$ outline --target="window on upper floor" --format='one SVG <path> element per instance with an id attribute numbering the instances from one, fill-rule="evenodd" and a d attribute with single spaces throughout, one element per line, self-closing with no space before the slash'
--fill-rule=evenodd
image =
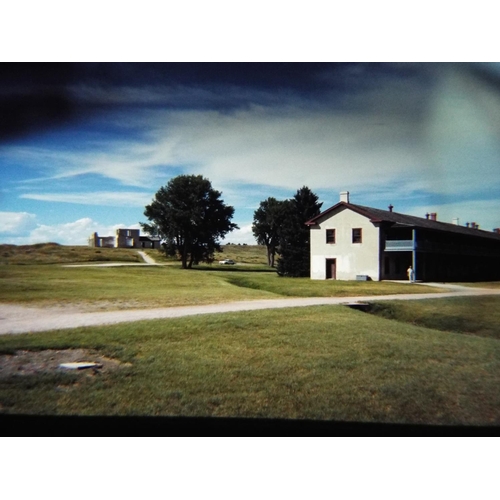
<path id="1" fill-rule="evenodd" d="M 326 232 L 326 243 L 329 244 L 335 244 L 335 229 L 327 229 Z"/>
<path id="2" fill-rule="evenodd" d="M 362 229 L 360 228 L 353 228 L 352 231 L 352 243 L 362 243 Z"/>

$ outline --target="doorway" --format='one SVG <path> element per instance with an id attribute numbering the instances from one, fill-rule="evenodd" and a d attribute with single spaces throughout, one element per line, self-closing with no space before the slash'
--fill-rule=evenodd
<path id="1" fill-rule="evenodd" d="M 329 280 L 336 280 L 336 259 L 326 259 L 326 279 Z"/>

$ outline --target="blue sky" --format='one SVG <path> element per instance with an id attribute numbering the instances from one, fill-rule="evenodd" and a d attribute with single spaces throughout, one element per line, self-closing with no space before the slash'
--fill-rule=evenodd
<path id="1" fill-rule="evenodd" d="M 117 227 L 137 227 L 155 192 L 177 174 L 201 174 L 209 179 L 227 204 L 235 206 L 234 220 L 241 228 L 228 235 L 226 242 L 255 243 L 251 233 L 252 215 L 260 201 L 270 196 L 288 199 L 304 184 L 317 193 L 325 209 L 339 201 L 339 191 L 349 190 L 352 202 L 384 209 L 391 203 L 395 211 L 419 216 L 437 211 L 439 220 L 450 222 L 456 216 L 462 224 L 473 221 L 486 231 L 500 226 L 500 74 L 497 64 L 248 64 L 121 64 L 23 65 L 5 68 L 0 80 L 0 165 L 2 176 L 0 191 L 0 243 L 22 244 L 53 241 L 63 244 L 84 245 L 92 232 L 110 236 Z"/>

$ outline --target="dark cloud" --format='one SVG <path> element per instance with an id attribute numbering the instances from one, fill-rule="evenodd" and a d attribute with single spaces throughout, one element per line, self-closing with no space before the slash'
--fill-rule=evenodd
<path id="1" fill-rule="evenodd" d="M 291 105 L 348 112 L 397 113 L 412 116 L 414 120 L 420 120 L 428 110 L 430 91 L 439 77 L 443 64 L 403 63 L 64 63 L 2 64 L 0 74 L 0 143 L 9 140 L 67 125 L 110 110 L 143 107 L 150 110 L 155 108 L 227 111 L 257 105 L 268 107 Z M 498 66 L 491 64 L 462 65 L 463 69 L 495 85 L 500 85 Z"/>
<path id="2" fill-rule="evenodd" d="M 252 104 L 270 105 L 287 101 L 304 100 L 324 103 L 335 102 L 336 94 L 351 93 L 381 84 L 382 80 L 418 78 L 425 76 L 424 66 L 411 64 L 361 63 L 56 63 L 2 64 L 0 75 L 0 141 L 63 125 L 111 108 L 129 106 L 166 106 L 171 108 L 214 109 L 220 110 L 243 107 Z"/>

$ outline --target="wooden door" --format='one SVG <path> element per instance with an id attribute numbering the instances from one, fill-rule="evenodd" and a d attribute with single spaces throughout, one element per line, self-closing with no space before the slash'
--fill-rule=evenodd
<path id="1" fill-rule="evenodd" d="M 336 278 L 336 259 L 326 259 L 326 279 L 331 279 L 335 280 Z"/>

